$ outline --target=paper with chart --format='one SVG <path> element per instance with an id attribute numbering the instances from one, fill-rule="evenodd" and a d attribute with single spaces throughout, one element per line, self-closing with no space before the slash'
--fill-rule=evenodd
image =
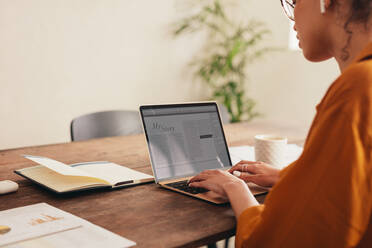
<path id="1" fill-rule="evenodd" d="M 67 247 L 72 248 L 79 248 L 118 247 L 131 247 L 136 243 L 97 226 L 85 220 L 44 203 L 40 203 L 23 207 L 0 211 L 0 226 L 4 226 L 9 227 L 9 231 L 0 233 L 0 248 L 31 248 L 36 247 L 41 248 L 45 247 L 52 248 L 63 248 Z"/>
<path id="2" fill-rule="evenodd" d="M 0 212 L 0 225 L 9 227 L 9 231 L 0 235 L 0 246 L 7 244 L 14 243 L 18 241 L 30 239 L 38 237 L 80 227 L 82 225 L 76 219 L 68 218 L 61 213 L 57 212 L 53 209 L 45 207 L 44 205 L 40 206 L 33 205 L 29 207 L 24 207 L 3 211 Z"/>

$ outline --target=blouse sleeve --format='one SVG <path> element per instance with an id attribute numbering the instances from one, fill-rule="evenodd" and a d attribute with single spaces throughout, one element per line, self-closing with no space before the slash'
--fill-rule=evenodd
<path id="1" fill-rule="evenodd" d="M 238 218 L 236 237 L 236 247 L 352 247 L 357 245 L 364 233 L 368 225 L 372 205 L 371 156 L 371 147 L 363 136 L 365 127 L 359 123 L 358 119 L 335 108 L 331 108 L 318 118 L 311 134 L 308 138 L 301 157 L 287 170 L 281 176 L 280 180 L 265 199 L 265 206 L 257 206 L 246 209 Z M 354 110 L 357 116 L 358 110 Z"/>

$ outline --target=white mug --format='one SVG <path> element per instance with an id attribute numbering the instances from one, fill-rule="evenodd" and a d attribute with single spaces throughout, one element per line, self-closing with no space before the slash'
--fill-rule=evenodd
<path id="1" fill-rule="evenodd" d="M 287 138 L 285 137 L 274 135 L 261 134 L 254 137 L 255 145 L 254 143 L 255 151 L 255 160 L 263 162 L 271 165 L 278 168 L 281 168 L 285 166 L 285 161 L 287 145 Z"/>

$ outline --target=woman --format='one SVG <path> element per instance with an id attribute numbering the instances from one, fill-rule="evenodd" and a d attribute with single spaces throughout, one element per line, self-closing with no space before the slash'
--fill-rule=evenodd
<path id="1" fill-rule="evenodd" d="M 289 17 L 295 21 L 295 28 L 304 56 L 309 60 L 315 62 L 335 58 L 342 73 L 330 87 L 319 105 L 300 158 L 280 172 L 262 163 L 242 161 L 227 172 L 216 170 L 204 171 L 190 180 L 190 186 L 206 188 L 228 197 L 237 219 L 236 247 L 372 247 L 372 223 L 371 219 L 372 199 L 372 32 L 370 13 L 372 6 L 372 0 L 292 0 L 295 2 L 283 2 L 283 6 Z M 266 186 L 274 186 L 266 198 L 264 205 L 259 205 L 242 179 Z M 243 172 L 240 179 L 231 174 L 235 169 Z M 291 11 L 294 7 L 294 16 Z"/>

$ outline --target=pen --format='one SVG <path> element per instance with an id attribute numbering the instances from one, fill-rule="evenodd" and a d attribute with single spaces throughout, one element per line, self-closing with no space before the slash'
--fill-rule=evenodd
<path id="1" fill-rule="evenodd" d="M 216 158 L 221 167 L 224 168 L 224 166 L 222 162 L 219 157 L 220 156 L 216 156 Z"/>
<path id="2" fill-rule="evenodd" d="M 241 173 L 240 171 L 234 171 L 232 174 L 237 177 L 240 177 Z M 218 156 L 216 158 L 219 163 L 220 164 L 222 168 L 224 168 L 223 164 Z"/>
<path id="3" fill-rule="evenodd" d="M 130 181 L 126 181 L 120 182 L 114 185 L 117 186 L 128 184 L 134 183 L 134 180 L 128 180 Z"/>

